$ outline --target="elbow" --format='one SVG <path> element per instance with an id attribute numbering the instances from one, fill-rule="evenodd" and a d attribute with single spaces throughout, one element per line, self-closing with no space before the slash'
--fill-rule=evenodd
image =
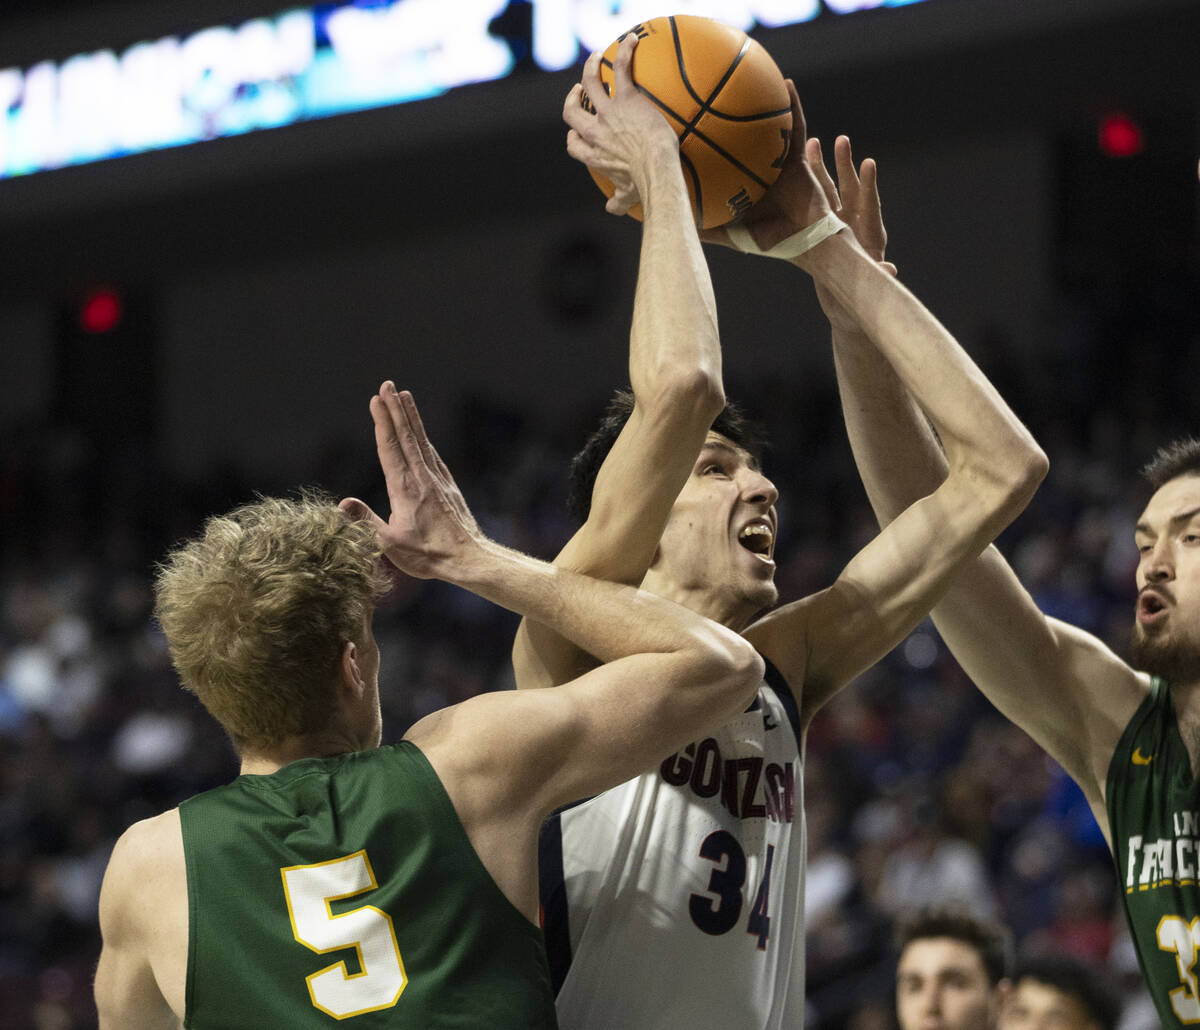
<path id="1" fill-rule="evenodd" d="M 1048 473 L 1049 462 L 1045 452 L 1030 438 L 1025 441 L 1018 454 L 1011 463 L 1006 480 L 1006 506 L 1018 512 L 1025 508 Z"/>
<path id="2" fill-rule="evenodd" d="M 965 479 L 975 482 L 978 488 L 976 495 L 984 504 L 982 512 L 986 533 L 990 540 L 1018 516 L 1029 503 L 1048 472 L 1049 462 L 1041 448 L 1029 438 L 998 461 L 989 466 L 979 466 Z"/>
<path id="3" fill-rule="evenodd" d="M 733 631 L 722 628 L 719 639 L 714 642 L 711 658 L 714 679 L 727 703 L 729 718 L 742 711 L 752 702 L 765 673 L 764 660 L 747 640 Z"/>
<path id="4" fill-rule="evenodd" d="M 724 408 L 726 399 L 719 371 L 702 367 L 664 369 L 657 379 L 652 396 L 647 398 L 648 406 L 654 410 L 670 417 L 685 418 L 689 421 L 703 422 L 706 428 L 714 421 Z"/>

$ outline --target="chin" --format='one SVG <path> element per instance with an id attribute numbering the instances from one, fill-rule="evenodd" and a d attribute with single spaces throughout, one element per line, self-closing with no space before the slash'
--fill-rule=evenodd
<path id="1" fill-rule="evenodd" d="M 1131 663 L 1135 668 L 1161 678 L 1171 684 L 1190 684 L 1200 682 L 1200 650 L 1190 642 L 1177 642 L 1156 637 L 1149 637 L 1141 627 L 1135 624 L 1131 637 L 1130 645 Z"/>
<path id="2" fill-rule="evenodd" d="M 779 592 L 772 580 L 751 585 L 745 592 L 744 598 L 748 605 L 753 607 L 753 611 L 756 613 L 772 607 L 778 602 Z"/>

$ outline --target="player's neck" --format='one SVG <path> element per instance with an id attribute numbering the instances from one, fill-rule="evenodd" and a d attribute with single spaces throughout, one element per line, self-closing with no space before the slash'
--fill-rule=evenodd
<path id="1" fill-rule="evenodd" d="M 736 598 L 727 593 L 700 586 L 684 586 L 651 568 L 640 586 L 646 590 L 689 609 L 738 633 L 747 627 L 758 609 L 743 599 Z"/>
<path id="2" fill-rule="evenodd" d="M 241 757 L 240 775 L 269 775 L 296 761 L 308 758 L 321 758 L 334 756 L 361 749 L 352 742 L 340 736 L 325 736 L 320 738 L 304 737 L 290 737 L 268 751 L 244 752 Z"/>

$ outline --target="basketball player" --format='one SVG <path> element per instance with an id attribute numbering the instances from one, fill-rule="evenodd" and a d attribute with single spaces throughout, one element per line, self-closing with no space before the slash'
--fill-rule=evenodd
<path id="1" fill-rule="evenodd" d="M 670 318 L 643 326 L 653 337 L 632 342 L 633 410 L 614 411 L 579 461 L 587 520 L 557 558 L 558 565 L 647 588 L 741 632 L 769 662 L 766 677 L 749 709 L 681 748 L 663 745 L 641 776 L 556 815 L 543 833 L 542 873 L 546 932 L 560 1021 L 574 1030 L 799 1027 L 804 1015 L 802 910 L 804 855 L 801 747 L 811 716 L 834 692 L 895 646 L 928 611 L 960 565 L 973 557 L 1023 508 L 1045 471 L 1045 456 L 938 321 L 832 217 L 827 198 L 797 147 L 738 246 L 786 253 L 860 320 L 919 398 L 953 455 L 954 474 L 860 552 L 828 589 L 758 617 L 775 603 L 776 489 L 728 419 L 707 432 L 719 384 L 709 367 L 682 364 L 670 341 L 680 331 Z M 566 99 L 567 152 L 584 163 L 618 171 L 649 144 L 654 110 L 633 85 L 627 68 L 634 44 L 627 39 L 618 51 L 611 98 L 600 87 L 597 54 L 585 64 L 582 87 L 593 100 L 595 113 L 578 107 L 578 85 Z M 676 150 L 663 144 L 654 174 L 640 182 L 627 175 L 610 212 L 641 198 L 648 212 L 644 232 L 691 252 L 697 247 Z M 537 687 L 568 681 L 596 660 L 533 618 L 523 623 L 513 650 L 518 686 Z M 636 303 L 653 294 L 659 278 L 679 275 L 644 245 Z M 705 404 L 676 402 L 669 383 L 688 384 Z M 803 134 L 803 113 L 789 83 L 795 130 Z M 665 355 L 638 366 L 637 349 Z M 654 313 L 638 309 L 635 331 Z M 636 119 L 642 132 L 623 129 Z"/>
<path id="2" fill-rule="evenodd" d="M 172 1027 L 318 1028 L 345 1019 L 362 1028 L 549 1028 L 557 1025 L 537 912 L 537 830 L 553 807 L 617 783 L 749 704 L 762 673 L 762 662 L 738 635 L 650 594 L 573 575 L 507 550 L 483 537 L 452 479 L 426 438 L 411 397 L 386 383 L 370 404 L 392 511 L 386 523 L 359 501 L 265 500 L 210 521 L 202 535 L 170 554 L 157 583 L 157 610 L 179 675 L 229 733 L 242 761 L 238 779 L 127 829 L 113 852 L 99 902 L 104 945 L 94 985 L 100 1024 L 106 1030 Z M 408 574 L 452 582 L 545 623 L 609 662 L 558 691 L 484 694 L 419 721 L 397 746 L 380 747 L 379 650 L 371 629 L 374 602 L 386 587 L 380 552 Z"/>
<path id="3" fill-rule="evenodd" d="M 1035 739 L 1079 783 L 1110 846 L 1144 977 L 1164 1028 L 1200 1024 L 1200 886 L 1200 764 L 1200 442 L 1183 440 L 1161 449 L 1145 473 L 1153 492 L 1132 533 L 1139 552 L 1130 663 L 1121 659 L 1095 636 L 1042 613 L 994 547 L 967 566 L 933 612 L 935 624 L 958 661 L 996 707 Z M 885 353 L 836 307 L 825 306 L 833 326 L 833 345 L 846 422 L 860 472 L 881 526 L 901 517 L 910 503 L 946 481 L 947 458 L 915 406 L 922 399 L 895 375 Z M 859 190 L 848 140 L 841 138 L 834 149 L 839 179 L 855 197 Z M 862 226 L 869 237 L 884 238 L 877 207 L 863 208 Z M 825 185 L 835 205 L 836 192 L 826 176 Z"/>
<path id="4" fill-rule="evenodd" d="M 1007 928 L 999 923 L 982 920 L 964 910 L 933 908 L 921 910 L 900 921 L 897 930 L 896 1013 L 901 1030 L 994 1030 L 1007 993 L 1011 988 L 1009 974 L 1012 963 L 1012 938 Z"/>

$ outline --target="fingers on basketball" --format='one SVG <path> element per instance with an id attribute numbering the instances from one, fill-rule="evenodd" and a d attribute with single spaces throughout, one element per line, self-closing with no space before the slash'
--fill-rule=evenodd
<path id="1" fill-rule="evenodd" d="M 635 49 L 629 43 L 631 82 L 656 105 L 680 138 L 680 162 L 699 228 L 710 228 L 728 223 L 745 212 L 777 178 L 790 147 L 799 101 L 765 48 L 736 28 L 699 16 L 679 15 L 651 19 L 630 30 L 639 38 Z M 599 78 L 606 90 L 612 88 L 621 41 L 616 41 L 606 49 L 599 63 Z M 593 179 L 608 198 L 615 193 L 614 183 L 602 173 L 590 167 Z M 639 220 L 642 216 L 640 203 L 627 212 Z M 585 76 L 585 93 L 596 92 Z"/>

